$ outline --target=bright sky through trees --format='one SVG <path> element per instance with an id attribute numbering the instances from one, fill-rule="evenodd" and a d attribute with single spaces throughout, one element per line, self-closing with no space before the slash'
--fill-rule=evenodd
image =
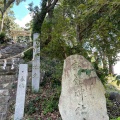
<path id="1" fill-rule="evenodd" d="M 12 9 L 14 11 L 15 17 L 16 18 L 15 22 L 21 26 L 19 27 L 25 27 L 25 24 L 29 22 L 31 19 L 31 17 L 29 13 L 28 7 L 31 2 L 33 2 L 34 6 L 37 5 L 41 4 L 40 3 L 40 0 L 26 0 L 26 2 L 22 2 L 17 6 L 15 3 Z"/>

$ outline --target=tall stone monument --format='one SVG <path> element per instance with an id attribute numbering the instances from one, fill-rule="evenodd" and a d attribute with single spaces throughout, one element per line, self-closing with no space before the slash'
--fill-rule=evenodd
<path id="1" fill-rule="evenodd" d="M 38 33 L 34 33 L 33 38 L 33 47 L 34 47 L 33 51 L 33 55 L 32 70 L 32 90 L 35 91 L 39 91 L 40 77 L 40 45 L 39 41 L 37 41 L 38 36 L 39 38 L 39 34 Z"/>
<path id="2" fill-rule="evenodd" d="M 59 101 L 59 109 L 62 119 L 63 120 L 109 120 L 109 118 L 107 114 L 105 94 L 105 90 L 101 82 L 97 76 L 95 71 L 90 62 L 86 60 L 83 56 L 77 55 L 70 55 L 64 62 L 64 66 L 62 78 L 62 88 L 61 95 Z"/>

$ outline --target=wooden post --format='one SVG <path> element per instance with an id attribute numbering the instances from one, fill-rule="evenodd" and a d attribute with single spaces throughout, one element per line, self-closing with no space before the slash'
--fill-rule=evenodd
<path id="1" fill-rule="evenodd" d="M 38 36 L 39 38 L 39 34 L 38 33 L 34 33 L 33 38 L 33 47 L 34 47 L 33 51 L 33 55 L 32 70 L 32 90 L 35 91 L 39 91 L 40 77 L 40 45 L 39 41 L 37 41 Z"/>

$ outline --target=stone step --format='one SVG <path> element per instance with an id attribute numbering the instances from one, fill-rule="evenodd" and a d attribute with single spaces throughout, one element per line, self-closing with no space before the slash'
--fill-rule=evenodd
<path id="1" fill-rule="evenodd" d="M 0 76 L 5 75 L 15 75 L 17 72 L 16 68 L 15 70 L 10 70 L 4 69 L 6 70 L 2 69 L 2 71 L 0 68 Z"/>
<path id="2" fill-rule="evenodd" d="M 9 94 L 9 90 L 7 89 L 0 89 L 0 96 L 8 96 Z"/>
<path id="3" fill-rule="evenodd" d="M 16 79 L 16 75 L 0 75 L 0 81 L 8 81 L 6 82 L 10 81 L 14 81 Z"/>
<path id="4" fill-rule="evenodd" d="M 15 79 L 9 79 L 11 80 L 7 79 L 9 80 L 0 80 L 0 86 L 3 84 L 11 83 L 15 82 Z"/>
<path id="5" fill-rule="evenodd" d="M 0 89 L 0 120 L 6 120 L 7 113 L 8 103 L 8 102 L 10 98 L 9 94 L 9 90 L 7 89 Z"/>
<path id="6" fill-rule="evenodd" d="M 0 89 L 11 89 L 13 84 L 13 82 L 8 82 L 10 83 L 6 83 L 0 84 Z"/>
<path id="7" fill-rule="evenodd" d="M 15 75 L 17 73 L 15 72 L 6 72 L 4 73 L 0 73 L 0 77 L 2 75 Z"/>
<path id="8" fill-rule="evenodd" d="M 11 96 L 0 96 L 0 105 L 4 105 L 9 101 L 10 97 Z"/>
<path id="9" fill-rule="evenodd" d="M 6 120 L 6 118 L 7 114 L 5 113 L 0 113 L 0 120 Z"/>
<path id="10" fill-rule="evenodd" d="M 13 82 L 17 79 L 16 76 L 17 75 L 0 75 L 0 88 L 4 88 L 9 89 L 12 87 Z"/>

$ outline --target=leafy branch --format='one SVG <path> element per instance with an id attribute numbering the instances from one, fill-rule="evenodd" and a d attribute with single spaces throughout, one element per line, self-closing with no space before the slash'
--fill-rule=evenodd
<path id="1" fill-rule="evenodd" d="M 79 69 L 78 71 L 78 75 L 81 75 L 83 71 L 84 73 L 85 71 L 86 75 L 90 76 L 91 72 L 95 70 L 93 69 Z"/>

